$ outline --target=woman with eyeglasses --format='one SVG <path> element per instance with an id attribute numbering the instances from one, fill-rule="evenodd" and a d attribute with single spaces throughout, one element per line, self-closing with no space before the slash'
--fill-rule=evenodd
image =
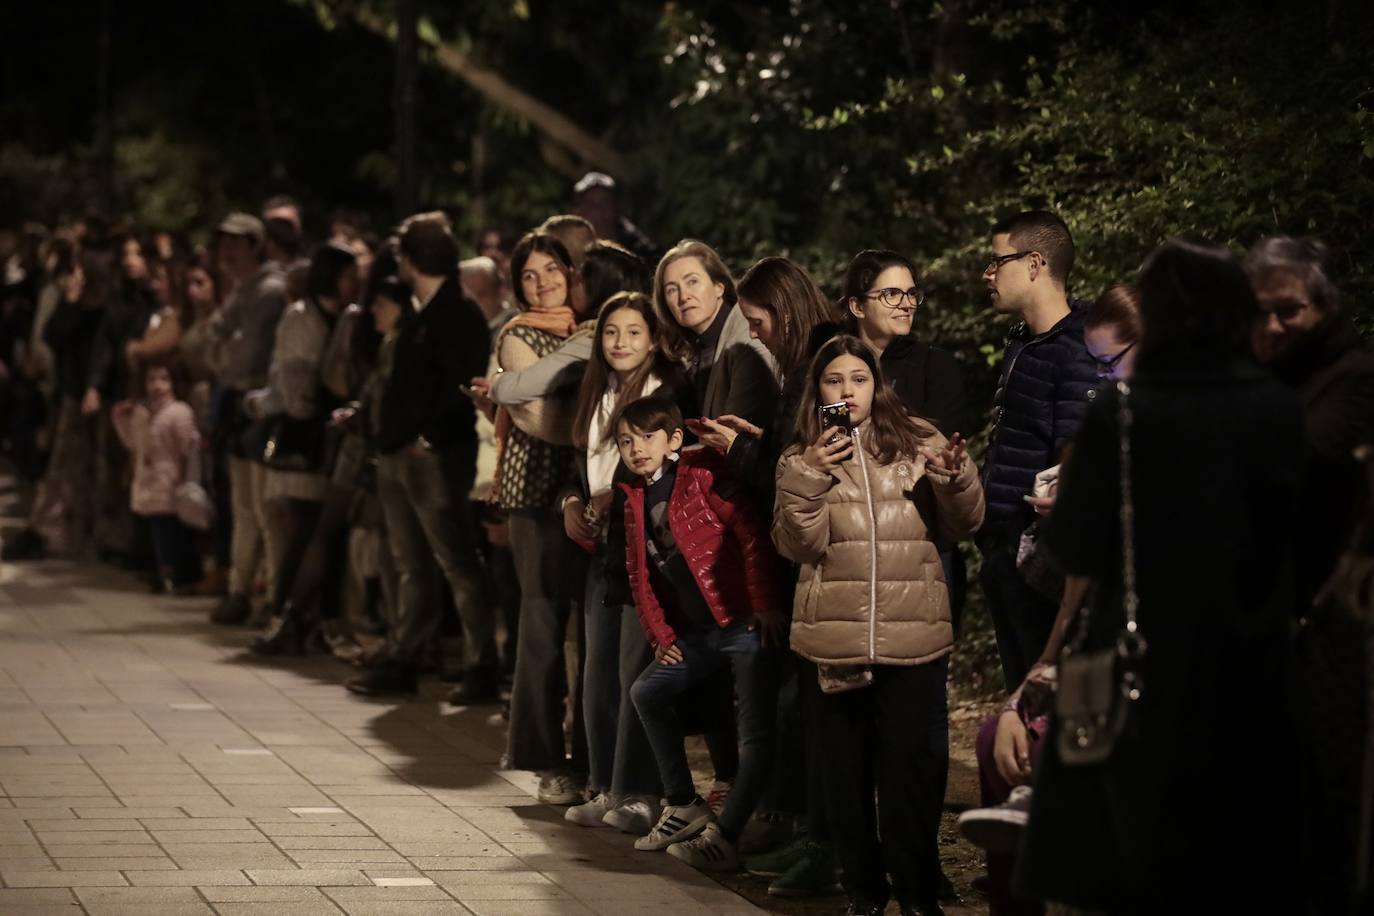
<path id="1" fill-rule="evenodd" d="M 901 254 L 890 250 L 869 249 L 856 254 L 844 274 L 841 310 L 848 315 L 852 332 L 879 354 L 882 372 L 909 412 L 927 419 L 947 437 L 970 430 L 964 386 L 960 367 L 952 355 L 923 341 L 914 333 L 916 314 L 924 300 L 924 291 L 917 285 L 915 264 Z"/>
<path id="2" fill-rule="evenodd" d="M 1085 321 L 1083 337 L 1088 354 L 1095 363 L 1099 377 L 1108 381 L 1129 380 L 1134 367 L 1136 346 L 1142 331 L 1140 312 L 1140 293 L 1136 287 L 1128 284 L 1117 284 L 1107 288 L 1088 310 Z"/>

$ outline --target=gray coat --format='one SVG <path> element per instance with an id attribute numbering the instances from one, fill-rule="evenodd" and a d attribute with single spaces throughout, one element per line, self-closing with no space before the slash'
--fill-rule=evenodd
<path id="1" fill-rule="evenodd" d="M 278 321 L 287 305 L 285 278 L 276 264 L 270 262 L 263 265 L 253 277 L 243 283 L 210 320 L 210 333 L 213 340 L 211 363 L 222 385 L 237 391 L 247 391 L 265 385 L 273 353 L 274 335 Z"/>

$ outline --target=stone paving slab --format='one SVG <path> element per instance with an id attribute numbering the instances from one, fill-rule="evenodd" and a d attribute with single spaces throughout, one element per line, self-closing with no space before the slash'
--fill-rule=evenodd
<path id="1" fill-rule="evenodd" d="M 206 601 L 150 597 L 130 577 L 99 567 L 50 562 L 0 565 L 0 914 L 155 914 L 411 916 L 617 916 L 644 913 L 742 916 L 763 911 L 664 854 L 636 853 L 628 836 L 568 825 L 559 810 L 535 802 L 533 774 L 499 771 L 504 726 L 490 708 L 452 709 L 433 685 L 415 699 L 387 703 L 353 697 L 340 686 L 351 672 L 328 658 L 312 657 L 290 665 L 261 663 L 244 652 L 250 633 L 208 625 Z"/>

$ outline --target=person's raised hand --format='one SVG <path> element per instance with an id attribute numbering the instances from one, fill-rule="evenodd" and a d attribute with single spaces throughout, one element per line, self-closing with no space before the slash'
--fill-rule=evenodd
<path id="1" fill-rule="evenodd" d="M 814 469 L 827 473 L 832 473 L 846 460 L 852 457 L 854 447 L 853 438 L 842 429 L 830 427 L 822 430 L 819 436 L 802 454 L 803 461 Z"/>
<path id="2" fill-rule="evenodd" d="M 956 431 L 951 437 L 945 448 L 938 451 L 928 447 L 920 447 L 919 452 L 926 460 L 927 466 L 950 475 L 957 475 L 962 471 L 966 457 L 966 451 L 967 441 Z"/>
<path id="3" fill-rule="evenodd" d="M 745 435 L 755 438 L 762 438 L 763 434 L 762 428 L 736 415 L 726 414 L 717 418 L 716 422 L 732 430 L 739 435 Z"/>
<path id="4" fill-rule="evenodd" d="M 1002 712 L 998 719 L 994 741 L 993 756 L 998 772 L 1012 787 L 1027 783 L 1031 775 L 1028 732 L 1017 710 L 1010 709 Z"/>
<path id="5" fill-rule="evenodd" d="M 732 429 L 715 420 L 706 417 L 686 419 L 684 424 L 689 431 L 695 435 L 703 445 L 716 449 L 723 454 L 727 454 L 738 434 Z"/>

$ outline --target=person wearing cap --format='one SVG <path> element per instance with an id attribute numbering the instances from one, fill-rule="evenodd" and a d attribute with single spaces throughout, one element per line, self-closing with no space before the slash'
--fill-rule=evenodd
<path id="1" fill-rule="evenodd" d="M 655 242 L 649 238 L 629 219 L 621 211 L 617 193 L 617 183 L 612 177 L 602 172 L 592 171 L 583 176 L 574 186 L 574 200 L 573 213 L 586 219 L 594 229 L 596 238 L 616 242 L 650 263 L 655 263 L 662 252 Z"/>
<path id="2" fill-rule="evenodd" d="M 247 622 L 252 612 L 249 594 L 265 546 L 268 595 L 273 593 L 276 565 L 264 504 L 266 469 L 248 436 L 250 421 L 241 408 L 244 393 L 266 386 L 277 324 L 287 304 L 286 283 L 279 264 L 265 259 L 264 244 L 266 233 L 263 222 L 250 214 L 238 212 L 227 215 L 218 227 L 217 247 L 221 273 L 234 291 L 210 320 L 211 362 L 220 386 L 213 413 L 215 446 L 228 450 L 233 523 L 229 585 L 225 602 L 211 614 L 212 622 L 237 625 Z"/>

